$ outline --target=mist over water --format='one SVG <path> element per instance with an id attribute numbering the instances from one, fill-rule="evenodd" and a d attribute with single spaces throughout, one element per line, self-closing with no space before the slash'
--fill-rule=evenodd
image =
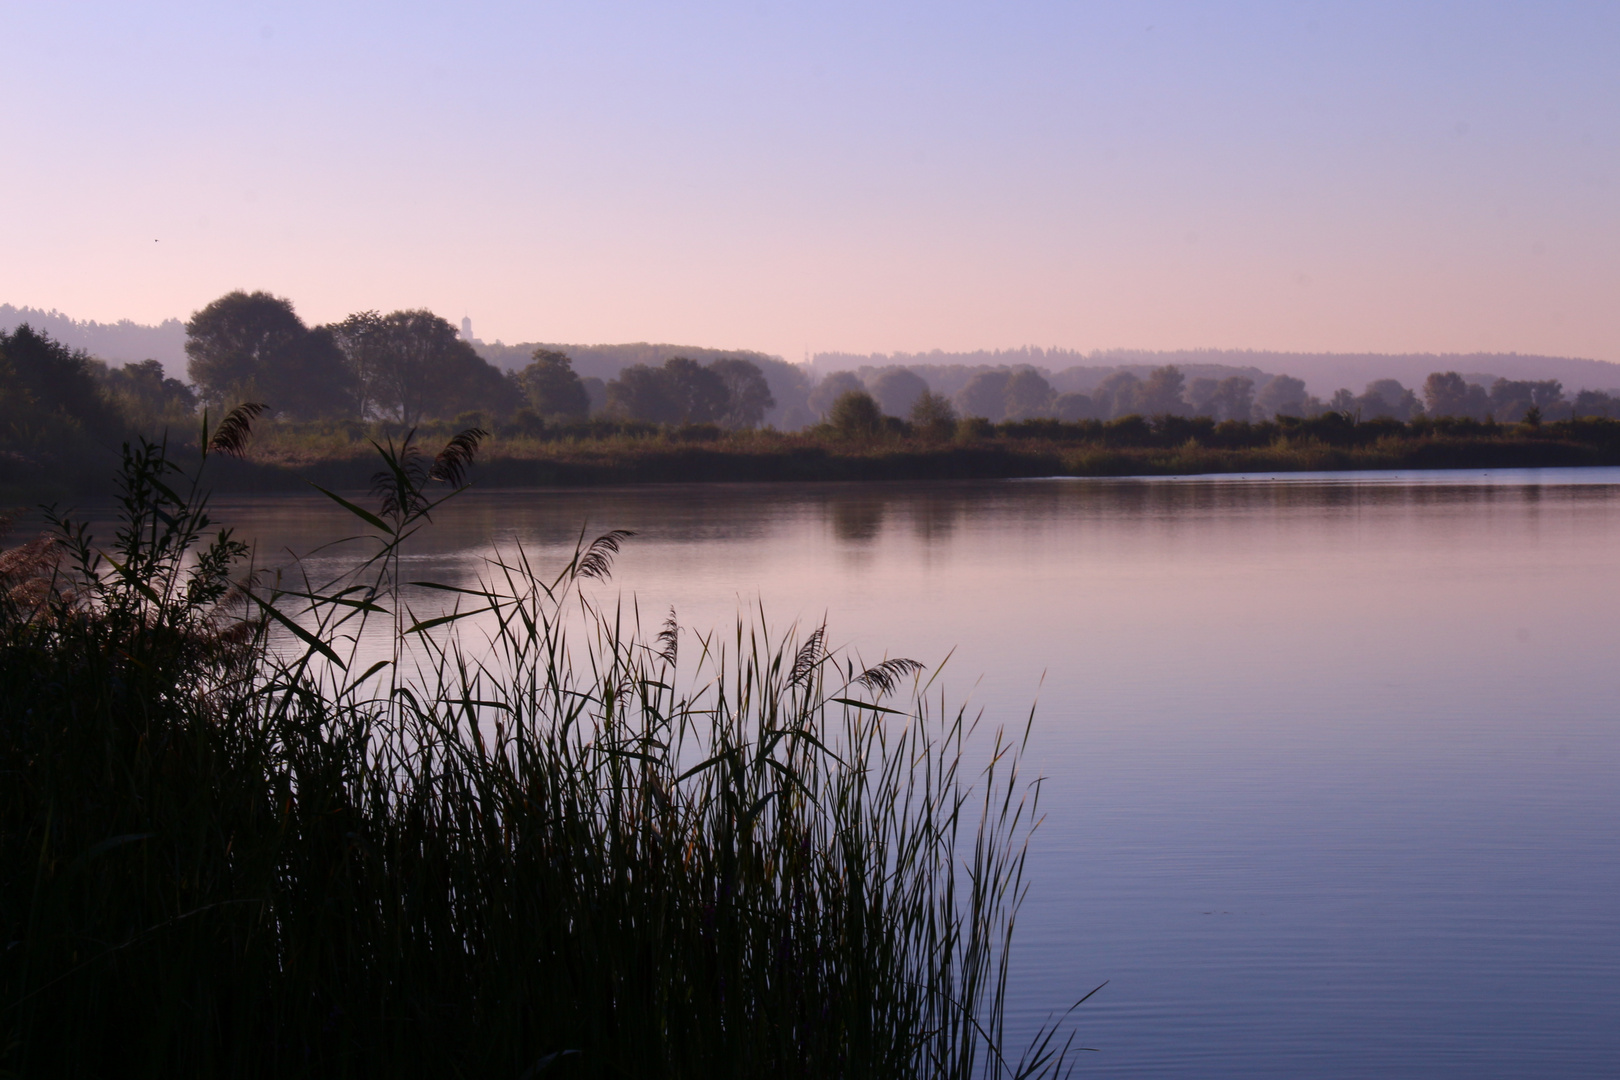
<path id="1" fill-rule="evenodd" d="M 1616 538 L 1620 536 L 1620 469 L 1118 481 L 670 487 L 582 492 L 471 493 L 445 509 L 411 556 L 408 577 L 467 583 L 495 543 L 559 564 L 578 536 L 622 527 L 637 531 L 598 599 L 635 598 L 648 626 L 674 607 L 687 630 L 729 629 L 756 604 L 776 626 L 829 622 L 831 638 L 874 660 L 887 653 L 937 663 L 955 649 L 942 677 L 948 698 L 984 708 L 987 720 L 1018 726 L 1036 704 L 1032 759 L 1048 779 L 1015 966 L 1013 1021 L 1026 1029 L 1107 978 L 1111 982 L 1079 1012 L 1085 1076 L 1607 1076 L 1620 1055 L 1620 856 Z M 219 516 L 259 542 L 261 562 L 282 546 L 304 551 L 351 530 L 325 499 L 220 499 Z M 337 548 L 311 564 L 329 571 L 344 557 Z"/>

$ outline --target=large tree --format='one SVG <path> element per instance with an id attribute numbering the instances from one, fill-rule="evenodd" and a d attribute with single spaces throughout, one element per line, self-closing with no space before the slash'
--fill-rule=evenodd
<path id="1" fill-rule="evenodd" d="M 1049 382 L 1033 368 L 1024 367 L 1014 371 L 1007 380 L 1004 395 L 1003 419 L 1011 421 L 1049 416 L 1056 393 Z"/>
<path id="2" fill-rule="evenodd" d="M 521 404 L 521 394 L 514 383 L 482 358 L 451 324 L 428 310 L 395 311 L 391 314 L 361 323 L 364 363 L 370 367 L 366 388 L 370 406 L 379 415 L 413 426 L 429 418 L 450 418 L 469 410 L 506 414 Z"/>
<path id="3" fill-rule="evenodd" d="M 517 381 L 527 397 L 530 406 L 541 416 L 558 416 L 580 420 L 589 414 L 590 402 L 586 389 L 578 375 L 574 372 L 570 358 L 564 353 L 537 348 L 533 354 L 533 362 L 517 375 Z"/>
<path id="4" fill-rule="evenodd" d="M 707 368 L 720 378 L 726 389 L 727 403 L 718 421 L 726 427 L 736 429 L 757 427 L 763 421 L 765 414 L 777 404 L 765 375 L 759 366 L 750 360 L 739 358 L 720 358 L 710 362 Z"/>
<path id="5" fill-rule="evenodd" d="M 1432 417 L 1469 417 L 1482 420 L 1490 407 L 1489 396 L 1483 387 L 1469 383 L 1457 372 L 1430 373 L 1424 384 L 1423 393 L 1427 414 Z"/>
<path id="6" fill-rule="evenodd" d="M 1142 384 L 1139 411 L 1146 415 L 1185 415 L 1189 409 L 1183 396 L 1185 377 L 1179 369 L 1171 364 L 1153 370 Z"/>
<path id="7" fill-rule="evenodd" d="M 721 422 L 726 419 L 733 405 L 726 380 L 720 372 L 683 357 L 671 357 L 661 366 L 633 365 L 622 370 L 618 378 L 607 384 L 609 410 L 628 419 L 673 424 Z"/>
<path id="8" fill-rule="evenodd" d="M 223 296 L 195 313 L 186 325 L 188 373 L 205 400 L 220 406 L 247 399 L 262 400 L 276 411 L 300 418 L 356 414 L 356 379 L 330 331 L 310 331 L 297 315 L 290 301 L 261 291 L 250 293 L 237 290 Z"/>
<path id="9" fill-rule="evenodd" d="M 606 384 L 606 407 L 609 412 L 624 419 L 663 423 L 673 422 L 677 414 L 676 405 L 671 398 L 661 369 L 642 364 L 626 366 L 617 377 Z"/>
<path id="10" fill-rule="evenodd" d="M 1255 403 L 1263 418 L 1269 419 L 1277 415 L 1304 417 L 1306 410 L 1306 385 L 1302 380 L 1280 373 L 1272 379 L 1260 390 Z"/>
<path id="11" fill-rule="evenodd" d="M 1011 374 L 1003 369 L 979 372 L 956 394 L 954 404 L 961 415 L 967 417 L 979 417 L 995 422 L 1001 421 L 1006 415 L 1006 393 Z"/>

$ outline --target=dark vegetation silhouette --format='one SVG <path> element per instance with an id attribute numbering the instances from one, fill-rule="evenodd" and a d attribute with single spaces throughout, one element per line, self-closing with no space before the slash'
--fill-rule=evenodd
<path id="1" fill-rule="evenodd" d="M 635 607 L 600 606 L 581 586 L 607 577 L 627 533 L 609 532 L 546 571 L 516 548 L 492 557 L 475 583 L 412 582 L 405 546 L 463 486 L 487 436 L 466 428 L 430 456 L 411 433 L 375 448 L 371 497 L 327 494 L 355 518 L 351 567 L 327 579 L 315 563 L 256 569 L 247 544 L 216 522 L 202 473 L 245 451 L 259 404 L 242 405 L 198 433 L 196 465 L 182 471 L 164 444 L 141 440 L 121 448 L 114 535 L 103 538 L 69 515 L 50 513 L 48 533 L 0 554 L 0 1052 L 0 1072 L 18 1076 L 442 1077 L 1050 1077 L 1069 1073 L 1075 1047 L 1061 1018 L 1016 1054 L 1006 1041 L 1007 960 L 1040 786 L 1018 764 L 1027 733 L 981 730 L 965 711 L 946 711 L 921 664 L 893 657 L 869 664 L 829 648 L 826 627 L 783 635 L 740 621 L 734 636 L 697 634 L 670 618 L 644 632 Z M 412 613 L 405 584 L 445 598 L 444 613 Z M 67 372 L 61 393 L 83 393 L 83 378 Z"/>
<path id="2" fill-rule="evenodd" d="M 518 364 L 511 346 L 483 346 L 430 311 L 359 312 L 330 325 L 308 327 L 285 298 L 236 290 L 200 309 L 186 324 L 191 385 L 171 377 L 154 359 L 115 368 L 23 325 L 0 338 L 0 499 L 96 490 L 122 438 L 173 432 L 176 453 L 197 453 L 188 434 L 200 410 L 247 398 L 267 403 L 270 421 L 249 463 L 229 463 L 219 481 L 231 487 L 277 486 L 300 474 L 351 487 L 370 445 L 418 429 L 440 436 L 473 425 L 492 432 L 491 455 L 513 484 L 650 480 L 1117 473 L 1306 467 L 1329 468 L 1530 463 L 1598 464 L 1609 461 L 1606 429 L 1584 421 L 1620 417 L 1617 395 L 1586 388 L 1569 397 L 1559 379 L 1517 380 L 1435 370 L 1415 389 L 1387 377 L 1319 399 L 1289 374 L 1191 375 L 1174 365 L 1113 370 L 1076 389 L 1077 368 L 1056 372 L 1022 363 L 993 367 L 889 366 L 834 372 L 813 383 L 806 370 L 760 354 L 694 349 L 684 356 L 653 345 L 570 347 L 588 358 L 588 372 L 571 352 L 536 346 Z M 498 350 L 505 368 L 490 362 L 480 351 Z M 853 393 L 864 402 L 834 411 Z M 626 358 L 659 359 L 613 367 Z"/>

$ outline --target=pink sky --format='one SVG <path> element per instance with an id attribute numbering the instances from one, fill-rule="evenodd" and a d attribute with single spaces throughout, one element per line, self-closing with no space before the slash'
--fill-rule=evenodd
<path id="1" fill-rule="evenodd" d="M 430 307 L 455 321 L 468 314 L 485 340 L 670 341 L 782 353 L 990 348 L 1030 344 L 1082 349 L 1216 347 L 1338 351 L 1517 351 L 1620 360 L 1620 79 L 1611 60 L 1620 20 L 1613 5 L 1395 4 L 656 5 L 238 6 L 156 4 L 0 7 L 0 35 L 27 43 L 0 73 L 0 128 L 11 162 L 0 180 L 0 300 L 100 320 L 181 318 L 229 288 L 263 288 L 291 298 L 312 323 L 366 308 Z"/>

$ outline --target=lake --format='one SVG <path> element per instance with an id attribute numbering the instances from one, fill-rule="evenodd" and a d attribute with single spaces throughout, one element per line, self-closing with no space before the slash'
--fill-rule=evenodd
<path id="1" fill-rule="evenodd" d="M 520 540 L 544 561 L 569 551 L 580 530 L 634 529 L 607 592 L 634 595 L 654 623 L 673 605 L 684 627 L 730 628 L 742 607 L 761 604 L 773 624 L 829 622 L 830 637 L 872 661 L 887 653 L 935 664 L 955 650 L 942 678 L 949 694 L 1013 725 L 1037 707 L 1030 760 L 1048 777 L 1018 946 L 1013 1016 L 1021 1032 L 1106 979 L 1109 985 L 1077 1013 L 1086 1077 L 1612 1077 L 1620 1063 L 1620 591 L 1620 470 L 1517 471 L 846 485 L 725 485 L 463 495 L 413 551 L 413 577 L 473 576 L 493 542 Z M 319 498 L 218 499 L 220 516 L 260 543 L 261 559 L 284 547 L 304 552 L 347 530 L 341 511 Z"/>

